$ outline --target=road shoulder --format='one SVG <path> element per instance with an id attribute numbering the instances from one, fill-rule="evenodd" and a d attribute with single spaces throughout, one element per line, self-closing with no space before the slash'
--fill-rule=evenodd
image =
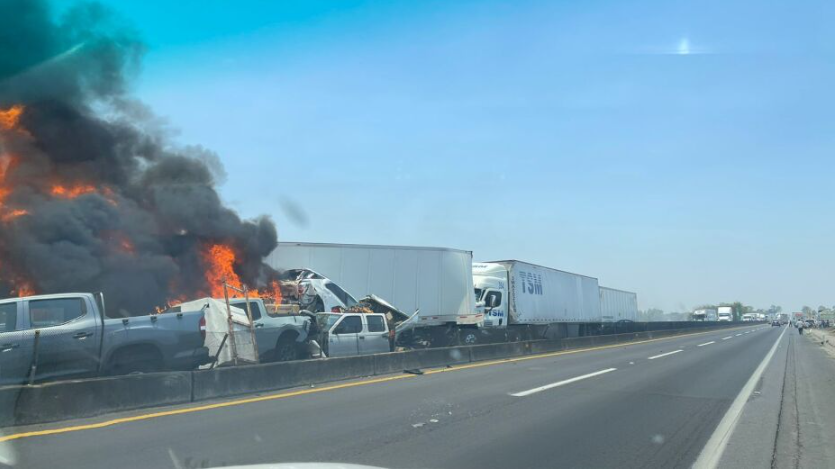
<path id="1" fill-rule="evenodd" d="M 777 351 L 754 392 L 747 403 L 718 467 L 723 468 L 812 468 L 835 467 L 835 408 L 830 405 L 835 392 L 835 359 L 821 349 L 821 345 L 808 335 L 800 336 L 795 329 L 790 329 L 784 342 L 780 344 Z"/>

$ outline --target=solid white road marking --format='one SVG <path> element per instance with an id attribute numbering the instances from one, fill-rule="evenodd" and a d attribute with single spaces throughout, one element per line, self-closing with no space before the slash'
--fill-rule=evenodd
<path id="1" fill-rule="evenodd" d="M 593 377 L 614 371 L 617 369 L 615 368 L 610 368 L 569 379 L 553 383 L 517 393 L 510 394 L 511 396 L 518 397 L 523 397 L 543 391 Z"/>
<path id="2" fill-rule="evenodd" d="M 730 336 L 726 337 L 725 337 L 721 340 L 725 340 L 732 339 L 732 337 Z"/>
<path id="3" fill-rule="evenodd" d="M 728 442 L 741 415 L 745 404 L 748 400 L 771 359 L 775 353 L 779 344 L 787 329 L 778 337 L 770 350 L 738 394 L 700 454 L 692 467 L 696 469 L 712 469 L 717 467 Z"/>
<path id="4" fill-rule="evenodd" d="M 651 360 L 667 356 L 678 353 L 683 351 L 684 350 L 680 349 L 675 351 L 665 353 L 658 355 L 650 357 L 647 358 L 650 360 Z"/>
<path id="5" fill-rule="evenodd" d="M 699 343 L 698 347 L 706 346 L 712 344 L 716 343 L 714 342 L 716 341 L 711 341 L 706 343 L 700 344 Z"/>

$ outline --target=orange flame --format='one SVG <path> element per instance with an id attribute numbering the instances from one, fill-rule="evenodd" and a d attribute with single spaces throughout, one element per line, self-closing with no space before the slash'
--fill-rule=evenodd
<path id="1" fill-rule="evenodd" d="M 17 127 L 20 117 L 24 110 L 24 106 L 20 105 L 15 105 L 5 110 L 0 110 L 0 128 L 7 130 L 11 130 Z"/>
<path id="2" fill-rule="evenodd" d="M 68 187 L 60 184 L 52 185 L 51 194 L 54 196 L 67 199 L 73 199 L 85 194 L 96 193 L 97 191 L 95 187 L 91 185 L 85 185 L 81 184 Z"/>
<path id="3" fill-rule="evenodd" d="M 214 298 L 221 298 L 224 296 L 223 285 L 223 281 L 232 286 L 238 288 L 243 288 L 239 277 L 234 271 L 233 266 L 235 259 L 235 252 L 228 246 L 219 244 L 215 244 L 207 247 L 202 254 L 203 260 L 206 265 L 205 278 L 210 290 L 210 296 Z M 230 296 L 234 292 L 229 292 Z"/>
<path id="4" fill-rule="evenodd" d="M 26 215 L 29 213 L 27 210 L 21 209 L 16 209 L 9 212 L 0 214 L 0 221 L 5 222 L 12 220 L 21 216 Z"/>
<path id="5" fill-rule="evenodd" d="M 83 195 L 93 193 L 100 194 L 112 205 L 117 206 L 118 204 L 115 197 L 115 193 L 110 187 L 103 187 L 99 190 L 95 186 L 88 184 L 78 184 L 70 186 L 59 184 L 54 184 L 50 190 L 51 195 L 59 198 L 68 199 L 74 199 Z"/>
<path id="6" fill-rule="evenodd" d="M 136 250 L 134 245 L 130 240 L 125 238 L 125 239 L 120 240 L 119 245 L 123 252 L 130 254 L 135 254 Z"/>
<path id="7" fill-rule="evenodd" d="M 6 177 L 9 173 L 16 162 L 16 158 L 7 154 L 0 154 L 0 222 L 6 222 L 20 216 L 29 213 L 25 210 L 12 210 L 8 212 L 4 208 L 5 199 L 10 195 L 12 191 L 6 183 Z"/>
<path id="8" fill-rule="evenodd" d="M 32 285 L 27 282 L 21 282 L 17 287 L 17 293 L 18 297 L 23 297 L 35 295 L 36 293 Z"/>
<path id="9" fill-rule="evenodd" d="M 214 298 L 223 298 L 224 294 L 223 284 L 224 280 L 228 285 L 243 290 L 243 285 L 239 277 L 235 272 L 233 267 L 236 259 L 235 251 L 229 246 L 221 244 L 213 244 L 206 247 L 202 253 L 203 260 L 206 266 L 205 277 L 209 290 L 210 296 Z M 268 289 L 261 290 L 253 289 L 247 291 L 250 298 L 271 298 L 277 303 L 281 303 L 281 290 L 279 281 L 272 281 Z M 241 293 L 230 288 L 228 292 L 230 297 L 244 297 Z"/>

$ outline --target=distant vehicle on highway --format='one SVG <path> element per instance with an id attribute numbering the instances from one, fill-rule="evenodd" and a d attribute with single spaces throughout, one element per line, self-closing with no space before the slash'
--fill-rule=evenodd
<path id="1" fill-rule="evenodd" d="M 772 328 L 774 326 L 782 327 L 782 323 L 778 320 L 773 320 L 771 323 Z"/>
<path id="2" fill-rule="evenodd" d="M 791 316 L 787 313 L 780 313 L 778 319 L 780 320 L 781 324 L 785 325 L 789 323 L 790 317 Z"/>
<path id="3" fill-rule="evenodd" d="M 32 374 L 35 381 L 166 370 L 190 370 L 210 360 L 205 346 L 200 323 L 203 314 L 198 311 L 113 319 L 106 317 L 103 294 L 81 293 L 67 293 L 24 297 L 0 300 L 0 320 L 5 325 L 0 331 L 0 384 L 15 384 L 27 382 Z"/>
<path id="4" fill-rule="evenodd" d="M 716 321 L 718 317 L 717 314 L 717 310 L 714 308 L 702 308 L 693 310 L 692 317 L 694 321 Z"/>
<path id="5" fill-rule="evenodd" d="M 733 308 L 729 306 L 721 306 L 717 308 L 717 316 L 718 316 L 717 320 L 721 322 L 729 322 L 733 321 Z"/>

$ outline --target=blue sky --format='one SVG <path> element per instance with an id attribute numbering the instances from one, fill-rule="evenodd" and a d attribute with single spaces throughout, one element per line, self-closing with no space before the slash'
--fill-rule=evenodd
<path id="1" fill-rule="evenodd" d="M 276 220 L 282 240 L 447 246 L 472 250 L 477 260 L 516 258 L 599 277 L 601 284 L 638 292 L 640 306 L 682 311 L 703 303 L 738 300 L 757 306 L 780 304 L 787 310 L 835 304 L 832 285 L 835 256 L 832 221 L 835 129 L 835 32 L 826 21 L 835 14 L 831 2 L 685 1 L 470 2 L 266 1 L 106 1 L 138 30 L 149 46 L 145 64 L 134 84 L 136 94 L 179 131 L 177 143 L 202 145 L 219 153 L 229 175 L 220 189 L 225 200 L 247 217 L 268 213 Z M 304 211 L 296 218 L 288 205 Z"/>

